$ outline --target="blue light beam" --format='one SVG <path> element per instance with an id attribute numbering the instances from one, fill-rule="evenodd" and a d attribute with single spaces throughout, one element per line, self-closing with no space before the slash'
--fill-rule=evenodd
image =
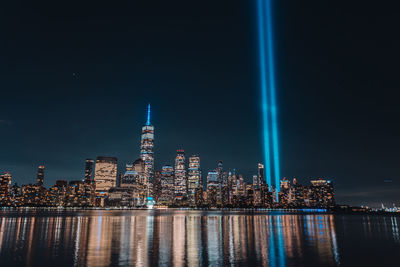
<path id="1" fill-rule="evenodd" d="M 272 180 L 272 172 L 273 174 L 277 201 L 279 201 L 280 181 L 279 143 L 278 136 L 277 109 L 274 58 L 273 33 L 272 6 L 271 0 L 257 0 L 258 14 L 259 53 L 260 59 L 260 83 L 262 107 L 263 131 L 264 154 L 266 169 L 266 180 L 271 190 Z"/>
<path id="2" fill-rule="evenodd" d="M 267 37 L 268 63 L 269 77 L 270 107 L 272 123 L 272 138 L 274 161 L 274 171 L 275 183 L 277 198 L 277 202 L 279 199 L 278 195 L 280 190 L 280 168 L 279 149 L 278 134 L 277 115 L 276 92 L 275 75 L 274 58 L 273 35 L 273 24 L 271 8 L 271 0 L 266 0 L 266 13 L 267 33 Z"/>
<path id="3" fill-rule="evenodd" d="M 270 135 L 269 122 L 268 108 L 267 81 L 266 60 L 265 45 L 265 41 L 264 16 L 263 0 L 257 0 L 258 4 L 258 23 L 259 45 L 259 54 L 260 58 L 259 62 L 260 66 L 260 78 L 261 100 L 262 115 L 263 135 L 264 159 L 265 163 L 266 181 L 269 186 L 271 186 L 271 160 L 270 156 L 271 152 L 270 145 L 270 141 L 269 133 Z"/>

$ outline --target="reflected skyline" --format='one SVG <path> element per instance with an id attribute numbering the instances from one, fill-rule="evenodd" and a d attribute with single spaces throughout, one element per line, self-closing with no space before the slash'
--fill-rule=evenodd
<path id="1" fill-rule="evenodd" d="M 33 266 L 45 262 L 49 264 L 83 266 L 103 266 L 118 265 L 149 266 L 153 265 L 168 266 L 204 266 L 247 265 L 252 264 L 275 267 L 298 265 L 303 266 L 310 265 L 341 266 L 343 256 L 339 244 L 343 244 L 344 240 L 338 240 L 338 223 L 340 224 L 341 238 L 346 238 L 347 226 L 341 222 L 356 218 L 356 230 L 364 237 L 372 240 L 378 238 L 387 240 L 399 246 L 398 217 L 357 216 L 351 217 L 324 214 L 313 215 L 268 213 L 214 212 L 168 210 L 170 211 L 94 211 L 79 212 L 75 215 L 67 212 L 0 212 L 0 261 L 7 264 Z"/>

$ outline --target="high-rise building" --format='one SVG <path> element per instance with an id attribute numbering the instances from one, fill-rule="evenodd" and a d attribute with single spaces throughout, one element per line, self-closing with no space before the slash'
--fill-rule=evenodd
<path id="1" fill-rule="evenodd" d="M 232 201 L 233 196 L 237 195 L 237 178 L 236 171 L 234 168 L 233 170 L 229 172 L 228 178 L 230 186 L 230 189 L 231 203 Z"/>
<path id="2" fill-rule="evenodd" d="M 188 180 L 188 196 L 190 204 L 195 204 L 195 197 L 196 189 L 197 189 L 202 186 L 201 172 L 200 167 L 200 157 L 195 155 L 189 157 Z"/>
<path id="3" fill-rule="evenodd" d="M 144 184 L 145 168 L 145 162 L 140 158 L 133 162 L 133 164 L 126 164 L 126 172 L 122 175 L 121 180 L 120 187 L 122 188 L 129 189 L 132 194 L 131 198 L 134 199 L 134 205 L 142 205 L 146 201 L 146 197 L 150 194 L 148 194 L 149 189 L 147 184 Z"/>
<path id="4" fill-rule="evenodd" d="M 41 186 L 43 186 L 44 180 L 44 173 L 45 167 L 42 165 L 38 167 L 37 179 L 36 180 L 36 185 Z"/>
<path id="5" fill-rule="evenodd" d="M 223 167 L 223 163 L 220 159 L 218 162 L 217 168 L 218 178 L 218 203 L 221 204 L 222 202 L 222 181 Z"/>
<path id="6" fill-rule="evenodd" d="M 86 159 L 85 164 L 85 174 L 83 182 L 84 193 L 83 198 L 85 203 L 82 203 L 82 205 L 95 205 L 95 185 L 93 177 L 93 170 L 94 160 L 92 159 Z M 74 184 L 78 184 L 80 183 L 76 183 Z"/>
<path id="7" fill-rule="evenodd" d="M 223 206 L 230 204 L 230 194 L 231 192 L 229 183 L 228 172 L 224 171 L 222 174 L 222 190 L 221 195 L 222 201 L 222 205 L 225 205 Z"/>
<path id="8" fill-rule="evenodd" d="M 310 198 L 310 206 L 321 207 L 327 207 L 334 206 L 335 204 L 334 194 L 334 190 L 332 182 L 329 180 L 321 179 L 317 179 L 319 180 L 311 180 L 310 195 L 309 200 Z"/>
<path id="9" fill-rule="evenodd" d="M 156 170 L 154 173 L 153 191 L 153 193 L 152 194 L 155 202 L 158 203 L 161 195 L 161 172 L 160 170 Z"/>
<path id="10" fill-rule="evenodd" d="M 258 172 L 259 180 L 262 184 L 263 183 L 265 182 L 264 177 L 264 165 L 260 163 L 258 163 Z"/>
<path id="11" fill-rule="evenodd" d="M 147 187 L 146 180 L 146 176 L 145 178 L 146 170 L 146 166 L 144 161 L 140 158 L 136 160 L 135 160 L 133 164 L 132 165 L 132 170 L 137 172 L 138 174 L 138 180 L 137 182 L 143 185 L 146 185 Z"/>
<path id="12" fill-rule="evenodd" d="M 260 184 L 259 176 L 257 175 L 253 175 L 253 178 L 252 183 L 254 188 L 259 188 Z"/>
<path id="13" fill-rule="evenodd" d="M 241 174 L 239 174 L 239 178 L 237 182 L 238 183 L 237 188 L 238 186 L 238 194 L 242 196 L 245 195 L 245 191 L 246 187 L 243 175 Z"/>
<path id="14" fill-rule="evenodd" d="M 151 192 L 151 185 L 153 181 L 154 175 L 154 126 L 151 125 L 150 118 L 150 104 L 148 104 L 147 119 L 146 124 L 142 128 L 141 142 L 140 155 L 144 163 L 145 168 L 144 173 L 144 184 L 146 187 L 150 196 Z"/>
<path id="15" fill-rule="evenodd" d="M 229 196 L 228 203 L 231 204 L 233 203 L 233 198 L 236 192 L 236 182 L 235 175 L 234 171 L 229 171 L 227 175 L 228 175 L 228 184 Z"/>
<path id="16" fill-rule="evenodd" d="M 124 175 L 121 178 L 121 180 L 120 187 L 124 187 L 135 188 L 138 182 L 137 182 L 139 179 L 139 175 L 137 171 L 131 170 L 127 170 L 129 171 L 125 171 Z"/>
<path id="17" fill-rule="evenodd" d="M 117 177 L 117 158 L 113 157 L 106 157 L 100 156 L 96 158 L 95 173 L 95 177 L 94 177 L 96 188 L 96 195 L 106 195 L 111 187 L 116 187 Z"/>
<path id="18" fill-rule="evenodd" d="M 255 206 L 254 205 L 254 189 L 252 185 L 253 184 L 246 184 L 245 189 L 245 202 L 247 207 Z"/>
<path id="19" fill-rule="evenodd" d="M 8 196 L 10 192 L 11 182 L 11 175 L 9 172 L 5 172 L 1 175 L 0 176 L 0 203 L 4 202 L 4 201 Z"/>
<path id="20" fill-rule="evenodd" d="M 217 171 L 212 171 L 208 172 L 207 179 L 207 200 L 208 204 L 212 206 L 216 206 L 218 204 L 219 196 L 219 192 L 218 171 L 216 170 Z"/>
<path id="21" fill-rule="evenodd" d="M 93 180 L 93 170 L 94 160 L 92 159 L 86 159 L 85 166 L 85 176 L 84 181 L 87 183 L 91 183 Z"/>
<path id="22" fill-rule="evenodd" d="M 126 169 L 125 173 L 122 177 L 120 186 L 125 186 L 131 184 L 139 184 L 143 186 L 144 182 L 145 170 L 145 162 L 140 158 L 136 160 L 135 160 L 133 164 L 126 164 Z M 126 173 L 129 176 L 125 176 Z"/>
<path id="23" fill-rule="evenodd" d="M 284 177 L 280 182 L 280 192 L 278 193 L 279 199 L 279 205 L 282 207 L 289 207 L 287 206 L 291 204 L 292 199 L 291 194 L 292 196 L 291 184 L 290 186 L 290 181 Z"/>
<path id="24" fill-rule="evenodd" d="M 169 205 L 173 203 L 174 199 L 175 192 L 174 177 L 174 168 L 171 166 L 167 165 L 162 167 L 161 175 L 160 179 L 161 189 L 161 193 L 159 197 L 158 202 L 161 204 Z"/>
<path id="25" fill-rule="evenodd" d="M 175 159 L 174 180 L 175 184 L 175 200 L 179 202 L 180 201 L 184 200 L 187 196 L 187 179 L 186 175 L 185 158 L 185 154 L 184 150 L 180 149 L 177 150 L 177 155 Z"/>

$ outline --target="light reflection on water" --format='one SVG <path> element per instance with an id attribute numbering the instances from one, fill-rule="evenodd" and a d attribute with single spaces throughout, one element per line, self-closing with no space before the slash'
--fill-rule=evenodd
<path id="1" fill-rule="evenodd" d="M 26 212 L 0 212 L 0 261 L 2 266 L 37 266 L 42 264 L 61 266 L 150 266 L 154 265 L 169 266 L 218 266 L 237 265 L 248 266 L 253 265 L 277 267 L 288 266 L 333 266 L 350 265 L 351 259 L 347 260 L 352 248 L 350 244 L 358 242 L 357 237 L 387 247 L 399 248 L 399 218 L 382 216 L 338 216 L 327 214 L 305 215 L 299 214 L 229 212 L 169 211 L 100 211 L 52 212 L 34 211 Z M 340 250 L 340 243 L 347 247 Z M 367 243 L 363 249 L 369 248 Z"/>

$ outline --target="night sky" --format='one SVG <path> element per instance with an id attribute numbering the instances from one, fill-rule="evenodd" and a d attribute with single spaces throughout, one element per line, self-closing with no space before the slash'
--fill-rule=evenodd
<path id="1" fill-rule="evenodd" d="M 0 85 L 1 93 L 0 116 L 0 171 L 10 171 L 18 184 L 34 183 L 38 165 L 46 165 L 45 185 L 50 186 L 58 179 L 83 179 L 85 159 L 101 155 L 118 157 L 120 167 L 138 158 L 141 126 L 145 123 L 147 102 L 152 104 L 152 123 L 155 127 L 155 169 L 165 164 L 172 164 L 178 148 L 184 148 L 187 155 L 200 154 L 204 179 L 207 171 L 215 168 L 218 160 L 223 160 L 226 169 L 235 168 L 248 179 L 257 171 L 257 163 L 262 161 L 261 124 L 255 1 L 235 0 L 203 0 L 199 1 L 7 1 L 0 10 Z M 399 204 L 400 182 L 400 160 L 399 54 L 400 40 L 398 14 L 395 8 L 379 6 L 377 1 L 294 1 L 276 1 L 274 13 L 279 125 L 282 175 L 306 183 L 312 178 L 329 178 L 335 183 L 337 202 L 360 205 Z"/>

